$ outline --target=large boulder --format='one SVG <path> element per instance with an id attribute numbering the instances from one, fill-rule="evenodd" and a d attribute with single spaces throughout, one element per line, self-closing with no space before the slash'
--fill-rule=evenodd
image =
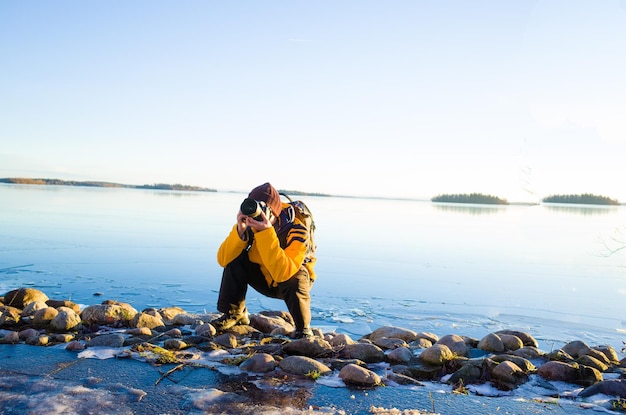
<path id="1" fill-rule="evenodd" d="M 594 368 L 574 363 L 568 363 L 556 361 L 550 361 L 543 364 L 537 371 L 538 375 L 547 380 L 554 380 L 577 384 L 583 386 L 590 386 L 603 380 L 601 372 Z"/>
<path id="2" fill-rule="evenodd" d="M 272 355 L 265 353 L 257 353 L 252 356 L 240 364 L 239 367 L 243 371 L 259 373 L 264 373 L 269 372 L 274 370 L 276 366 L 276 361 Z"/>
<path id="3" fill-rule="evenodd" d="M 376 345 L 369 343 L 354 343 L 356 344 L 346 345 L 338 354 L 338 358 L 349 359 L 357 359 L 367 363 L 376 363 L 384 361 L 385 357 L 384 351 Z"/>
<path id="4" fill-rule="evenodd" d="M 59 313 L 57 309 L 50 307 L 45 307 L 47 308 L 40 309 L 35 312 L 33 316 L 33 325 L 38 328 L 47 327 L 54 318 L 56 318 Z"/>
<path id="5" fill-rule="evenodd" d="M 455 355 L 460 356 L 465 356 L 467 353 L 467 346 L 464 339 L 460 336 L 453 334 L 449 334 L 451 335 L 446 335 L 440 338 L 435 344 L 441 344 L 447 346 Z"/>
<path id="6" fill-rule="evenodd" d="M 128 304 L 108 301 L 99 305 L 90 305 L 83 310 L 81 314 L 82 321 L 86 324 L 95 325 L 114 325 L 119 324 L 128 325 L 129 321 L 133 319 L 138 311 Z"/>
<path id="7" fill-rule="evenodd" d="M 7 292 L 4 296 L 4 304 L 10 306 L 22 309 L 28 304 L 34 301 L 38 301 L 45 302 L 49 300 L 49 298 L 46 294 L 39 290 L 32 288 L 21 288 Z"/>
<path id="8" fill-rule="evenodd" d="M 366 368 L 353 364 L 348 364 L 341 369 L 338 376 L 347 384 L 370 387 L 380 385 L 381 383 L 381 378 L 374 372 Z"/>
<path id="9" fill-rule="evenodd" d="M 162 318 L 160 314 L 157 313 L 156 315 L 144 312 L 142 312 L 134 315 L 134 316 L 129 322 L 129 326 L 133 328 L 146 328 L 153 329 L 159 327 L 164 327 L 165 325 Z"/>
<path id="10" fill-rule="evenodd" d="M 528 346 L 537 348 L 538 344 L 537 340 L 531 335 L 528 333 L 515 330 L 499 330 L 494 333 L 498 335 L 504 334 L 513 335 L 519 338 L 522 342 L 524 346 Z"/>
<path id="11" fill-rule="evenodd" d="M 492 382 L 498 389 L 507 391 L 512 390 L 519 386 L 519 385 L 528 381 L 528 376 L 515 363 L 508 361 L 504 361 L 494 367 L 491 373 Z"/>
<path id="12" fill-rule="evenodd" d="M 21 310 L 15 307 L 9 306 L 0 306 L 0 327 L 5 326 L 9 327 L 16 325 L 20 321 L 21 315 Z"/>
<path id="13" fill-rule="evenodd" d="M 447 362 L 452 360 L 455 356 L 453 352 L 449 348 L 449 347 L 443 344 L 436 344 L 423 351 L 419 356 L 419 360 L 425 364 L 435 366 L 441 366 Z"/>
<path id="14" fill-rule="evenodd" d="M 586 388 L 577 395 L 581 398 L 584 398 L 599 394 L 610 396 L 616 396 L 623 399 L 626 399 L 626 380 L 622 379 L 611 379 L 609 380 L 605 380 L 598 383 L 592 385 Z"/>
<path id="15" fill-rule="evenodd" d="M 489 352 L 500 353 L 504 351 L 505 347 L 503 342 L 499 335 L 494 333 L 490 333 L 482 338 L 479 342 L 477 348 Z"/>
<path id="16" fill-rule="evenodd" d="M 286 372 L 297 375 L 309 375 L 313 373 L 317 373 L 321 375 L 326 375 L 332 373 L 331 369 L 317 360 L 304 356 L 288 356 L 281 360 L 279 364 L 280 369 Z"/>
<path id="17" fill-rule="evenodd" d="M 315 337 L 313 338 L 303 338 L 287 343 L 283 346 L 283 350 L 286 354 L 306 356 L 314 358 L 329 355 L 334 351 L 332 347 L 326 340 Z"/>
<path id="18" fill-rule="evenodd" d="M 373 342 L 380 338 L 394 338 L 403 340 L 408 343 L 409 343 L 417 339 L 417 333 L 411 330 L 399 327 L 391 326 L 384 326 L 376 329 L 370 334 L 366 337 Z"/>
<path id="19" fill-rule="evenodd" d="M 73 329 L 77 327 L 81 323 L 81 319 L 79 315 L 75 313 L 73 309 L 65 307 L 61 307 L 58 310 L 58 314 L 50 322 L 50 326 L 52 330 L 59 332 L 65 332 Z"/>

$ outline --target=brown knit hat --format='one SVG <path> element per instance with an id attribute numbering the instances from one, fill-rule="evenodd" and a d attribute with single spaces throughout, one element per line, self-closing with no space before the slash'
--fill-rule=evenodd
<path id="1" fill-rule="evenodd" d="M 249 193 L 249 197 L 255 200 L 260 201 L 264 201 L 271 209 L 274 216 L 278 217 L 282 209 L 282 203 L 278 191 L 269 183 L 265 183 L 255 188 Z"/>

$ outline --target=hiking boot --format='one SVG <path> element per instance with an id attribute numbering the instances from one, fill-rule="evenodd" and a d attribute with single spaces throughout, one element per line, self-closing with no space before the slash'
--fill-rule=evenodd
<path id="1" fill-rule="evenodd" d="M 210 324 L 214 326 L 217 332 L 221 332 L 229 329 L 234 326 L 239 325 L 249 325 L 250 323 L 247 310 L 242 311 L 244 312 L 236 313 L 225 313 L 220 317 L 211 321 Z"/>
<path id="2" fill-rule="evenodd" d="M 315 337 L 315 336 L 310 328 L 305 328 L 307 329 L 297 330 L 294 333 L 294 339 L 301 339 L 306 338 L 306 339 Z"/>

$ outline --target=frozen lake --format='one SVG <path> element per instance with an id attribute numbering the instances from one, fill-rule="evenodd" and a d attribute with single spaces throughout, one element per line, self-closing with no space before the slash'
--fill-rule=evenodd
<path id="1" fill-rule="evenodd" d="M 626 207 L 588 207 L 556 205 L 520 206 L 486 206 L 435 204 L 428 201 L 327 197 L 302 197 L 314 213 L 317 225 L 318 279 L 311 294 L 315 326 L 357 335 L 368 333 L 380 325 L 391 324 L 442 335 L 455 334 L 480 337 L 503 327 L 531 332 L 547 350 L 578 338 L 592 344 L 610 344 L 619 350 L 626 335 L 626 250 L 612 255 L 606 254 L 626 240 Z M 233 224 L 243 193 L 204 193 L 74 187 L 0 184 L 0 292 L 23 286 L 39 288 L 53 298 L 68 298 L 85 305 L 112 299 L 131 303 L 135 308 L 179 306 L 190 312 L 215 311 L 221 271 L 215 260 L 217 248 Z M 251 312 L 285 308 L 281 301 L 264 298 L 250 289 L 247 302 Z"/>

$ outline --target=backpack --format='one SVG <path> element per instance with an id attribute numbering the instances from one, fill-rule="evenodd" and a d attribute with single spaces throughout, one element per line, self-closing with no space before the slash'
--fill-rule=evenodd
<path id="1" fill-rule="evenodd" d="M 316 227 L 312 213 L 306 204 L 300 200 L 294 200 L 285 193 L 281 192 L 279 194 L 287 199 L 293 211 L 293 215 L 306 226 L 309 232 L 309 241 L 307 241 L 307 252 L 305 261 L 308 262 L 315 258 L 316 245 L 314 235 Z M 293 217 L 289 217 L 289 222 L 293 222 Z"/>

